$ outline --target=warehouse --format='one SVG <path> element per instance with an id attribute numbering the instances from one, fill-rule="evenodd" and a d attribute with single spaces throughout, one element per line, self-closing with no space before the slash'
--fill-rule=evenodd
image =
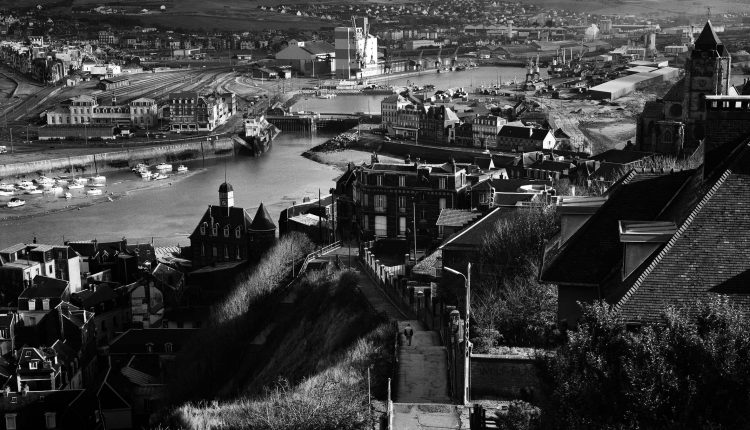
<path id="1" fill-rule="evenodd" d="M 119 88 L 125 87 L 130 85 L 129 77 L 124 76 L 109 78 L 100 80 L 99 85 L 100 89 L 107 91 L 113 90 Z"/>
<path id="2" fill-rule="evenodd" d="M 679 69 L 668 67 L 664 67 L 652 71 L 628 75 L 590 88 L 589 92 L 594 99 L 615 100 L 628 94 L 652 84 L 676 79 L 679 75 Z"/>
<path id="3" fill-rule="evenodd" d="M 114 132 L 115 127 L 106 125 L 90 125 L 84 126 L 70 124 L 72 125 L 48 125 L 40 127 L 38 131 L 39 135 L 39 140 L 64 140 L 68 139 L 77 140 L 104 140 L 115 139 Z"/>

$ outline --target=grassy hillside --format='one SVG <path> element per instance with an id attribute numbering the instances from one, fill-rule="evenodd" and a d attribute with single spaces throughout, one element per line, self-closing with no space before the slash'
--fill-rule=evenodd
<path id="1" fill-rule="evenodd" d="M 340 272 L 333 275 L 314 274 L 298 288 L 296 300 L 279 308 L 271 322 L 274 326 L 260 352 L 235 361 L 233 371 L 235 376 L 224 389 L 234 393 L 230 398 L 210 405 L 200 401 L 184 404 L 174 409 L 168 420 L 169 428 L 204 429 L 369 429 L 370 417 L 367 405 L 367 368 L 371 368 L 373 397 L 384 399 L 393 356 L 394 328 L 373 311 L 356 286 L 357 278 L 354 273 Z"/>

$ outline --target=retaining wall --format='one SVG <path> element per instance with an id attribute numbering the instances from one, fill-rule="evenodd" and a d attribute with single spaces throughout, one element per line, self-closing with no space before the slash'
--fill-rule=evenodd
<path id="1" fill-rule="evenodd" d="M 233 155 L 239 150 L 238 146 L 230 137 L 210 141 L 198 140 L 174 144 L 130 148 L 122 150 L 94 154 L 82 155 L 19 163 L 13 163 L 0 165 L 0 177 L 10 177 L 30 174 L 41 172 L 47 174 L 55 172 L 71 174 L 98 171 L 108 171 L 124 169 L 142 162 L 153 164 L 163 161 L 182 161 L 205 158 L 213 158 L 222 156 Z"/>
<path id="2" fill-rule="evenodd" d="M 497 355 L 471 354 L 471 360 L 470 381 L 471 399 L 500 399 L 504 400 L 519 399 L 530 401 L 538 401 L 541 394 L 541 383 L 537 371 L 537 359 L 533 357 L 509 355 Z"/>

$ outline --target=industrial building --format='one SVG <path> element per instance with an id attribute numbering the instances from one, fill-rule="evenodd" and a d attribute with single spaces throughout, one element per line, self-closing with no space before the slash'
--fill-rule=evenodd
<path id="1" fill-rule="evenodd" d="M 679 69 L 668 67 L 664 67 L 655 70 L 632 74 L 612 80 L 602 84 L 592 87 L 589 91 L 593 99 L 615 100 L 628 94 L 634 91 L 655 83 L 676 79 L 679 75 Z M 639 68 L 645 66 L 636 66 Z"/>
<path id="2" fill-rule="evenodd" d="M 276 54 L 277 64 L 290 66 L 295 73 L 311 77 L 328 77 L 332 74 L 335 55 L 335 49 L 333 45 L 324 41 L 300 41 L 293 42 L 286 48 Z"/>
<path id="3" fill-rule="evenodd" d="M 353 18 L 351 27 L 336 27 L 334 31 L 335 43 L 335 78 L 340 79 L 359 79 L 379 74 L 381 70 L 378 66 L 377 38 L 369 33 L 368 18 L 362 18 L 362 26 L 357 25 L 357 19 Z"/>

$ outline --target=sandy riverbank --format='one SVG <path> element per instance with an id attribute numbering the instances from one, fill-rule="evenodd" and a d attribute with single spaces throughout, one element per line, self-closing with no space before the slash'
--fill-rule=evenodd
<path id="1" fill-rule="evenodd" d="M 190 172 L 175 174 L 164 180 L 150 181 L 141 180 L 137 177 L 115 180 L 102 188 L 103 194 L 99 196 L 90 196 L 86 194 L 85 189 L 69 191 L 74 195 L 71 199 L 65 199 L 62 194 L 45 193 L 39 196 L 17 195 L 17 197 L 27 201 L 26 205 L 16 208 L 7 208 L 6 203 L 12 197 L 3 197 L 0 201 L 0 221 L 16 220 L 66 211 L 76 210 L 93 205 L 106 203 L 140 192 L 168 187 L 177 182 L 206 171 L 202 169 L 197 169 Z"/>
<path id="2" fill-rule="evenodd" d="M 360 165 L 364 162 L 369 163 L 371 159 L 372 154 L 366 151 L 354 149 L 344 149 L 344 150 L 321 152 L 306 151 L 302 155 L 311 160 L 323 164 L 334 166 L 344 171 L 346 170 L 349 163 L 356 165 Z M 379 154 L 378 161 L 386 163 L 403 163 L 403 159 Z"/>

